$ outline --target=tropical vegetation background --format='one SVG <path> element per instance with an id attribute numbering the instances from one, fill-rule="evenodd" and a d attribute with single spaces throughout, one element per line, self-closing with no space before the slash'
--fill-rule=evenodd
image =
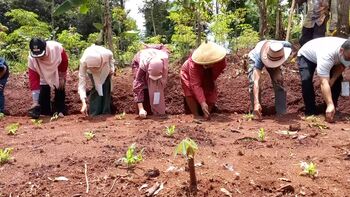
<path id="1" fill-rule="evenodd" d="M 53 39 L 63 44 L 70 56 L 70 70 L 77 70 L 80 56 L 85 48 L 98 40 L 103 41 L 107 47 L 113 51 L 119 67 L 123 67 L 129 64 L 135 53 L 146 43 L 164 43 L 172 50 L 172 61 L 180 59 L 188 55 L 189 51 L 197 46 L 205 39 L 212 40 L 221 44 L 233 52 L 242 48 L 251 48 L 261 39 L 270 38 L 285 39 L 286 35 L 292 0 L 136 0 L 143 1 L 144 7 L 139 9 L 140 17 L 144 17 L 145 23 L 143 33 L 138 30 L 135 19 L 129 17 L 129 10 L 125 10 L 125 2 L 133 0 L 0 0 L 0 56 L 5 57 L 10 64 L 13 72 L 20 72 L 26 69 L 28 50 L 28 42 L 32 37 L 37 36 L 47 39 Z M 349 0 L 338 0 L 338 28 L 337 35 L 345 37 L 349 36 Z M 292 15 L 291 31 L 289 40 L 296 43 L 301 34 L 302 20 L 305 13 L 305 8 L 297 6 Z"/>

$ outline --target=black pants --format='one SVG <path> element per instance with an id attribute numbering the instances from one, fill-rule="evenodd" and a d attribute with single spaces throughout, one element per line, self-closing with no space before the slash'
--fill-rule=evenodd
<path id="1" fill-rule="evenodd" d="M 303 27 L 302 30 L 302 35 L 299 42 L 301 46 L 302 46 L 309 41 L 313 39 L 321 37 L 325 37 L 326 30 L 326 26 L 328 19 L 326 18 L 321 26 L 318 26 L 316 23 L 313 28 L 307 28 Z"/>
<path id="2" fill-rule="evenodd" d="M 54 112 L 61 113 L 65 114 L 65 90 L 55 89 L 55 95 L 54 99 L 53 106 L 51 106 L 51 89 L 49 85 L 40 85 L 40 92 L 39 101 L 41 113 L 43 115 L 49 115 L 51 116 Z"/>
<path id="3" fill-rule="evenodd" d="M 313 83 L 313 78 L 315 70 L 317 65 L 309 60 L 303 56 L 299 57 L 298 56 L 299 72 L 301 77 L 302 87 L 302 94 L 305 106 L 305 114 L 308 115 L 312 115 L 317 114 L 315 99 L 315 95 Z M 332 98 L 335 107 L 337 106 L 337 102 L 341 92 L 341 83 L 343 79 L 342 74 L 335 82 L 331 88 Z M 332 77 L 333 72 L 333 68 L 330 73 L 330 77 Z"/>

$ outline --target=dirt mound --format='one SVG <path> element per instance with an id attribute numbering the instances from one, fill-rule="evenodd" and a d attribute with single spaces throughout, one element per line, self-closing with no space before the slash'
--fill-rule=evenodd
<path id="1" fill-rule="evenodd" d="M 219 92 L 219 98 L 217 104 L 219 111 L 231 113 L 235 112 L 240 113 L 247 113 L 249 110 L 250 102 L 248 90 L 247 67 L 247 62 L 246 55 L 249 50 L 242 50 L 228 57 L 228 66 L 217 81 Z M 28 75 L 25 73 L 17 75 L 11 75 L 5 91 L 6 101 L 6 107 L 11 115 L 21 116 L 26 115 L 27 109 L 30 108 L 32 101 L 28 83 Z M 132 85 L 133 77 L 130 67 L 120 70 L 113 79 L 114 90 L 112 94 L 113 100 L 113 108 L 115 112 L 120 113 L 124 111 L 127 113 L 136 113 L 136 106 L 133 101 Z M 181 66 L 181 62 L 177 62 L 171 66 L 169 73 L 169 78 L 166 90 L 166 101 L 167 107 L 166 112 L 169 114 L 179 114 L 184 113 L 183 102 L 183 95 L 180 81 L 179 72 Z M 287 90 L 288 113 L 297 113 L 302 111 L 303 107 L 303 102 L 301 94 L 301 88 L 297 65 L 295 64 L 287 64 L 283 69 L 285 83 Z M 70 72 L 67 77 L 66 96 L 66 102 L 68 114 L 76 114 L 80 112 L 81 103 L 77 91 L 77 87 L 78 81 L 77 72 Z M 266 71 L 263 73 L 261 85 L 262 87 L 262 99 L 263 113 L 267 115 L 274 114 L 274 94 L 270 78 Z M 350 103 L 345 97 L 340 99 L 338 109 L 342 112 L 350 113 L 350 109 L 346 108 Z M 315 80 L 318 104 L 322 104 L 322 99 L 320 95 L 318 81 Z"/>

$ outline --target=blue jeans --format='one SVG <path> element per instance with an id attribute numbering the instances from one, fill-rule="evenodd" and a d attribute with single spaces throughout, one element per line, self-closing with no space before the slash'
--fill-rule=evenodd
<path id="1" fill-rule="evenodd" d="M 8 77 L 7 77 L 0 79 L 0 113 L 3 113 L 4 112 L 5 102 L 4 91 L 6 83 L 7 83 Z"/>

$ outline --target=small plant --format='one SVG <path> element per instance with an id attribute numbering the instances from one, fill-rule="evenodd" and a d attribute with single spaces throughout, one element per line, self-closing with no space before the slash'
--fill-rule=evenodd
<path id="1" fill-rule="evenodd" d="M 317 128 L 321 130 L 327 129 L 329 128 L 324 121 L 323 121 L 319 118 L 313 115 L 305 117 L 301 118 L 309 123 L 309 127 L 313 127 Z"/>
<path id="2" fill-rule="evenodd" d="M 5 116 L 5 114 L 4 113 L 0 113 L 0 120 L 2 120 Z"/>
<path id="3" fill-rule="evenodd" d="M 264 128 L 260 128 L 258 134 L 258 139 L 260 142 L 264 142 L 265 140 L 265 132 Z"/>
<path id="4" fill-rule="evenodd" d="M 250 113 L 243 115 L 243 117 L 246 121 L 250 121 L 254 119 L 254 114 Z"/>
<path id="5" fill-rule="evenodd" d="M 125 156 L 122 159 L 123 162 L 127 164 L 128 168 L 130 168 L 134 165 L 142 161 L 143 159 L 142 154 L 144 149 L 141 149 L 137 155 L 136 152 L 136 143 L 134 143 L 130 146 L 129 146 Z"/>
<path id="6" fill-rule="evenodd" d="M 55 121 L 59 119 L 59 115 L 56 111 L 50 119 L 50 122 Z"/>
<path id="7" fill-rule="evenodd" d="M 170 125 L 172 126 L 166 126 L 166 131 L 165 131 L 167 136 L 170 137 L 172 137 L 174 135 L 176 126 L 174 125 Z"/>
<path id="8" fill-rule="evenodd" d="M 94 138 L 95 135 L 93 131 L 86 131 L 88 132 L 84 132 L 84 136 L 88 141 Z"/>
<path id="9" fill-rule="evenodd" d="M 10 124 L 11 125 L 6 126 L 5 130 L 6 130 L 8 135 L 15 135 L 18 130 L 19 126 L 19 123 L 14 123 Z"/>
<path id="10" fill-rule="evenodd" d="M 115 117 L 117 120 L 121 120 L 125 119 L 126 112 L 122 112 L 124 113 L 117 114 Z"/>
<path id="11" fill-rule="evenodd" d="M 6 148 L 4 149 L 0 149 L 0 165 L 1 165 L 8 162 L 11 158 L 11 154 L 13 149 L 11 148 Z"/>
<path id="12" fill-rule="evenodd" d="M 313 177 L 317 176 L 318 172 L 316 165 L 312 162 L 308 163 L 306 162 L 302 162 L 301 161 L 300 166 L 303 170 L 300 174 L 302 175 L 306 175 L 312 177 Z"/>
<path id="13" fill-rule="evenodd" d="M 37 119 L 31 119 L 31 121 L 35 126 L 40 127 L 41 127 L 43 120 Z"/>
<path id="14" fill-rule="evenodd" d="M 196 143 L 191 139 L 190 138 L 186 138 L 180 142 L 176 148 L 175 153 L 175 157 L 177 154 L 181 154 L 187 159 L 190 177 L 190 190 L 194 192 L 198 191 L 197 190 L 197 181 L 195 172 L 194 157 L 195 153 L 198 151 L 198 147 Z"/>

